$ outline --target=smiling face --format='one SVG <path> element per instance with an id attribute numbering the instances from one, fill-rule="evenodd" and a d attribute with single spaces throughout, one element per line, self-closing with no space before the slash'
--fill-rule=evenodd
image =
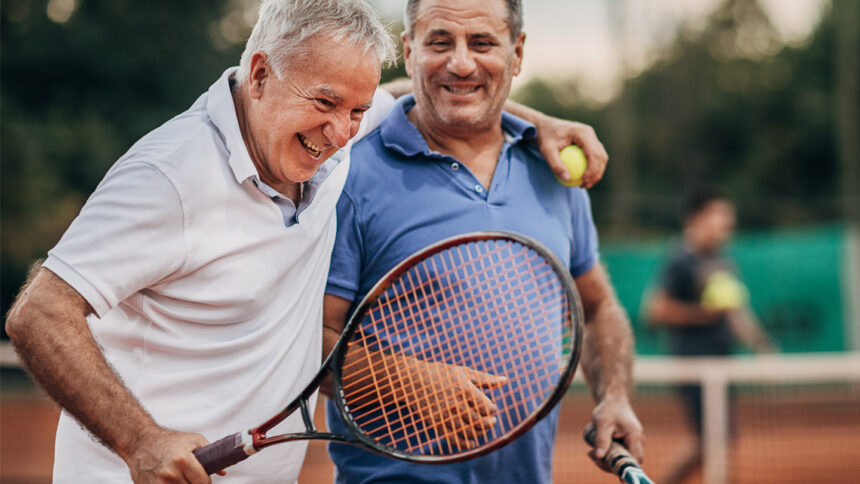
<path id="1" fill-rule="evenodd" d="M 346 45 L 329 36 L 319 35 L 306 40 L 306 53 L 291 61 L 283 74 L 283 79 L 278 79 L 263 52 L 253 54 L 249 80 L 239 88 L 241 92 L 237 98 L 237 113 L 246 145 L 262 181 L 277 189 L 286 184 L 294 184 L 308 180 L 329 157 L 345 145 L 356 134 L 364 112 L 370 107 L 380 76 L 380 62 L 372 52 L 365 53 L 358 47 Z"/>
<path id="2" fill-rule="evenodd" d="M 507 22 L 507 9 L 503 0 L 423 0 L 411 33 L 403 35 L 405 67 L 412 80 L 418 118 L 420 122 L 433 128 L 446 131 L 457 130 L 460 134 L 487 130 L 499 126 L 503 104 L 509 94 L 512 78 L 520 72 L 524 33 L 512 42 Z"/>

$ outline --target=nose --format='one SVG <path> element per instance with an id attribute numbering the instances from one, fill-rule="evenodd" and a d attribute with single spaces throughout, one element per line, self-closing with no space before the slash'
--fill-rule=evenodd
<path id="1" fill-rule="evenodd" d="M 323 127 L 323 133 L 331 143 L 340 148 L 345 146 L 353 135 L 351 123 L 351 120 L 348 114 L 344 115 L 345 114 L 335 113 L 332 117 Z"/>
<path id="2" fill-rule="evenodd" d="M 476 65 L 475 61 L 470 52 L 468 46 L 464 43 L 458 43 L 453 51 L 452 51 L 448 60 L 448 71 L 460 77 L 467 77 L 475 71 Z"/>

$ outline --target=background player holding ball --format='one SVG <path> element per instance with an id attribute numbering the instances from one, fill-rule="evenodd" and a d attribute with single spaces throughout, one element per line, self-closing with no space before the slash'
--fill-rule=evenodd
<path id="1" fill-rule="evenodd" d="M 688 201 L 684 211 L 682 240 L 673 250 L 663 270 L 659 285 L 645 305 L 648 318 L 654 326 L 664 328 L 669 335 L 670 352 L 679 356 L 721 356 L 731 354 L 737 341 L 757 352 L 771 352 L 774 348 L 749 308 L 747 291 L 740 279 L 733 261 L 723 252 L 733 233 L 736 221 L 735 206 L 725 197 L 709 189 L 697 191 Z M 701 441 L 679 456 L 668 476 L 658 481 L 668 484 L 681 482 L 701 464 Z M 702 394 L 699 385 L 683 385 L 680 390 L 692 428 L 700 437 L 702 433 Z"/>

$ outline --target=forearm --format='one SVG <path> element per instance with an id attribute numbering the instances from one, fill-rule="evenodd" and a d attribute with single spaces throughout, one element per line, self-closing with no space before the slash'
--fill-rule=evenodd
<path id="1" fill-rule="evenodd" d="M 78 420 L 82 425 L 123 458 L 129 455 L 138 439 L 148 431 L 158 427 L 112 370 L 100 350 L 89 329 L 84 315 L 88 312 L 88 306 L 83 300 L 74 307 L 55 305 L 54 293 L 41 291 L 46 285 L 50 286 L 56 276 L 44 269 L 34 282 L 33 290 L 25 292 L 10 312 L 9 319 L 10 334 L 20 358 L 32 376 L 54 400 Z"/>
<path id="2" fill-rule="evenodd" d="M 586 321 L 583 348 L 582 367 L 594 400 L 601 403 L 606 397 L 628 399 L 632 388 L 633 339 L 628 320 L 624 311 L 616 301 L 610 300 L 603 303 L 595 309 L 592 316 Z"/>
<path id="3" fill-rule="evenodd" d="M 740 309 L 738 310 L 729 312 L 728 317 L 730 326 L 736 338 L 749 348 L 757 352 L 771 352 L 776 350 L 768 335 L 762 329 L 754 315 L 747 309 Z"/>
<path id="4" fill-rule="evenodd" d="M 509 99 L 504 103 L 504 110 L 509 113 L 526 120 L 533 124 L 538 124 L 548 118 L 546 115 L 536 110 Z"/>
<path id="5" fill-rule="evenodd" d="M 685 302 L 674 299 L 665 294 L 659 293 L 650 304 L 648 312 L 649 318 L 655 325 L 666 326 L 679 326 L 702 325 L 712 322 L 716 316 L 715 312 L 708 311 L 702 308 L 700 304 L 693 302 Z"/>

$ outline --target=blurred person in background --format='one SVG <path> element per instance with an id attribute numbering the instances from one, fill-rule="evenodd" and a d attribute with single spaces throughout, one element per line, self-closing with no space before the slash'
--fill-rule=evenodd
<path id="1" fill-rule="evenodd" d="M 688 357 L 730 355 L 738 342 L 756 352 L 772 352 L 774 348 L 749 307 L 747 289 L 741 281 L 735 263 L 724 251 L 734 232 L 736 223 L 736 207 L 731 201 L 714 190 L 706 189 L 695 193 L 686 203 L 683 215 L 683 230 L 680 243 L 672 248 L 656 288 L 645 303 L 646 316 L 652 326 L 664 329 L 668 334 L 669 350 L 672 355 Z M 696 446 L 680 456 L 662 483 L 671 484 L 682 482 L 702 465 L 702 393 L 699 385 L 682 385 L 680 392 L 689 420 L 697 436 Z"/>
<path id="2" fill-rule="evenodd" d="M 503 104 L 523 59 L 522 6 L 518 0 L 410 0 L 405 7 L 404 60 L 415 95 L 402 97 L 380 127 L 353 147 L 353 161 L 338 207 L 338 229 L 325 298 L 324 319 L 324 352 L 332 350 L 355 303 L 363 298 L 378 279 L 409 254 L 444 238 L 473 231 L 506 230 L 523 234 L 544 243 L 570 271 L 582 298 L 586 323 L 581 364 L 596 404 L 590 416 L 597 429 L 597 445 L 590 455 L 599 463 L 613 439 L 622 439 L 639 460 L 643 455 L 643 430 L 630 404 L 633 341 L 629 321 L 600 262 L 597 237 L 587 191 L 563 186 L 553 176 L 541 154 L 527 141 L 542 129 L 502 111 Z M 559 406 L 520 438 L 495 451 L 469 461 L 430 467 L 388 458 L 358 447 L 329 442 L 329 452 L 336 466 L 336 483 L 359 484 L 382 482 L 452 484 L 552 482 L 554 444 L 559 411 Z M 328 428 L 335 433 L 347 430 L 333 401 L 327 403 Z M 463 391 L 482 393 L 473 381 Z"/>
<path id="3" fill-rule="evenodd" d="M 266 0 L 237 68 L 229 68 L 188 110 L 146 135 L 114 164 L 32 280 L 22 290 L 8 317 L 6 328 L 26 369 L 64 409 L 55 437 L 54 482 L 210 482 L 191 451 L 215 438 L 259 424 L 296 396 L 318 371 L 321 360 L 322 298 L 336 226 L 335 207 L 349 167 L 349 141 L 375 128 L 394 99 L 377 88 L 382 64 L 394 58 L 393 42 L 373 11 L 361 0 Z M 276 447 L 231 468 L 225 482 L 295 482 L 306 443 Z M 590 127 L 539 116 L 548 126 L 543 143 L 554 147 L 577 141 L 587 153 L 596 146 L 599 152 L 591 160 L 594 180 L 599 179 L 608 157 Z M 277 433 L 303 430 L 299 415 L 276 428 Z"/>

